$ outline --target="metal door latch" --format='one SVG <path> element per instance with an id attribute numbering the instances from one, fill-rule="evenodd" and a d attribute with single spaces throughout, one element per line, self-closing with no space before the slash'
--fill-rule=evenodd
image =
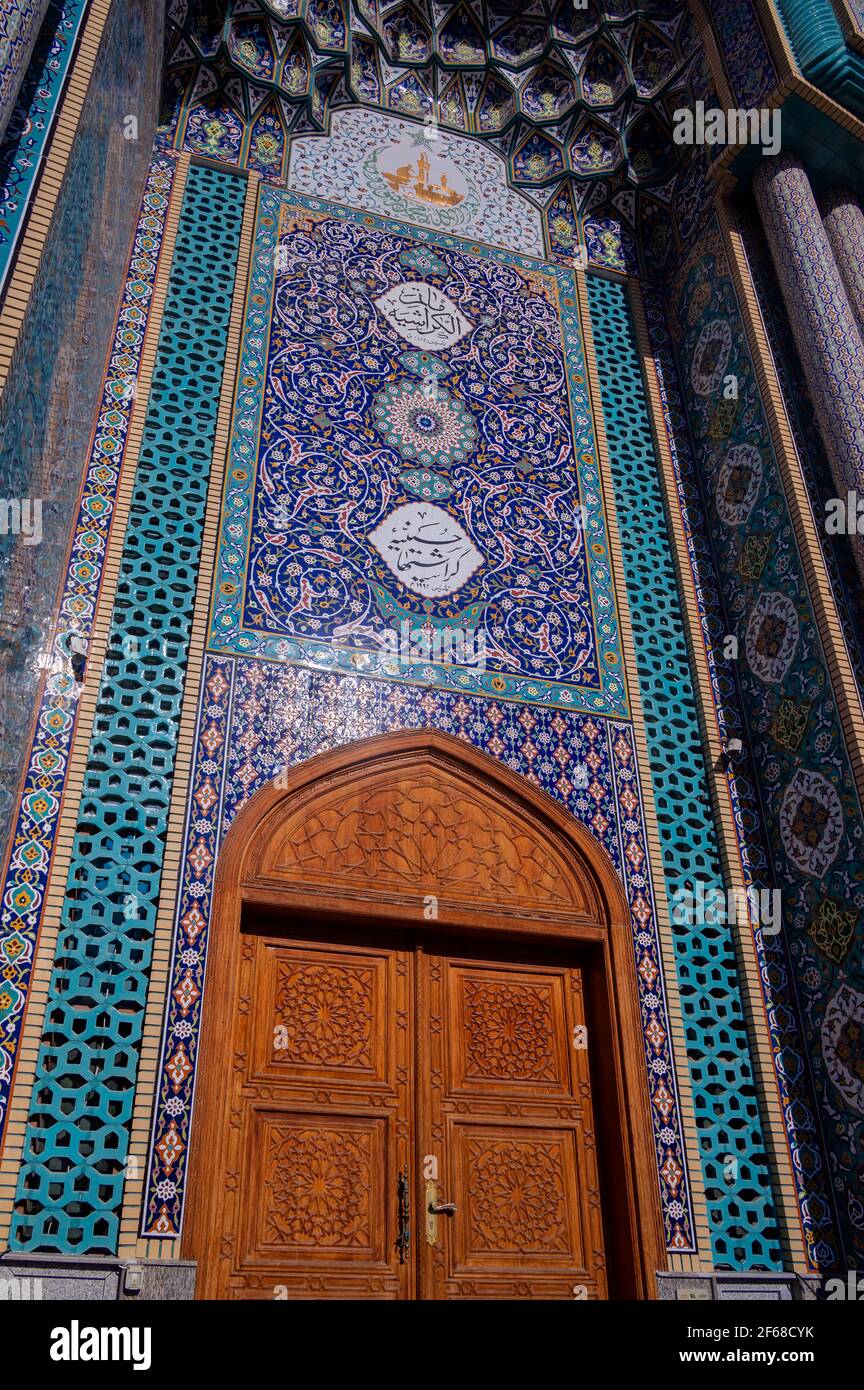
<path id="1" fill-rule="evenodd" d="M 397 1183 L 398 1227 L 396 1246 L 399 1256 L 399 1264 L 405 1264 L 410 1244 L 410 1198 L 409 1191 L 408 1170 L 404 1169 L 399 1175 Z"/>

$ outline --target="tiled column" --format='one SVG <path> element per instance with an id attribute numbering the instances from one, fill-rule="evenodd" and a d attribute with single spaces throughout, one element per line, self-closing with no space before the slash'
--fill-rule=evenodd
<path id="1" fill-rule="evenodd" d="M 847 189 L 834 189 L 820 200 L 824 226 L 851 305 L 855 313 L 859 330 L 864 335 L 864 213 L 856 197 Z"/>
<path id="2" fill-rule="evenodd" d="M 864 498 L 864 344 L 804 167 L 794 156 L 784 155 L 763 161 L 754 174 L 753 187 L 789 319 L 810 392 L 838 496 L 844 498 L 850 490 Z M 852 537 L 858 568 L 864 578 L 864 537 Z"/>

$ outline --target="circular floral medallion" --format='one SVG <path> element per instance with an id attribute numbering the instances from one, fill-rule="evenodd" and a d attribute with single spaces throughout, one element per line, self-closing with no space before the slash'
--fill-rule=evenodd
<path id="1" fill-rule="evenodd" d="M 831 1081 L 850 1108 L 857 1113 L 864 1115 L 864 995 L 843 983 L 827 1005 L 821 1031 L 823 1053 Z"/>
<path id="2" fill-rule="evenodd" d="M 763 470 L 761 455 L 757 449 L 747 444 L 739 444 L 730 449 L 719 471 L 716 489 L 716 507 L 721 520 L 729 526 L 737 526 L 748 520 L 761 486 Z"/>
<path id="3" fill-rule="evenodd" d="M 782 799 L 779 818 L 782 843 L 790 861 L 803 873 L 816 878 L 822 877 L 837 856 L 843 834 L 843 811 L 839 796 L 831 783 L 817 771 L 799 768 L 788 785 Z"/>
<path id="4" fill-rule="evenodd" d="M 759 679 L 770 684 L 778 683 L 783 679 L 792 661 L 799 637 L 799 622 L 795 606 L 787 596 L 779 592 L 764 591 L 759 595 L 748 620 L 745 637 L 745 649 L 750 668 Z"/>
<path id="5" fill-rule="evenodd" d="M 387 441 L 405 458 L 432 466 L 464 461 L 477 446 L 477 430 L 472 418 L 461 404 L 439 386 L 432 390 L 425 390 L 413 380 L 389 384 L 376 398 L 374 411 L 377 423 Z"/>
<path id="6" fill-rule="evenodd" d="M 732 344 L 731 339 L 731 329 L 725 320 L 715 319 L 703 326 L 694 352 L 691 370 L 691 382 L 694 390 L 702 396 L 713 392 L 719 387 L 728 362 Z"/>

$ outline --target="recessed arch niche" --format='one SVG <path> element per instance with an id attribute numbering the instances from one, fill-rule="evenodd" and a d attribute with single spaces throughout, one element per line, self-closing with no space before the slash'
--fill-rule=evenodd
<path id="1" fill-rule="evenodd" d="M 409 930 L 418 939 L 456 933 L 475 951 L 559 950 L 578 954 L 586 1006 L 609 1297 L 655 1297 L 654 1274 L 665 1262 L 629 913 L 622 886 L 609 858 L 586 829 L 545 793 L 461 739 L 424 729 L 360 741 L 314 757 L 258 791 L 241 810 L 224 841 L 217 867 L 190 1168 L 190 1203 L 183 1243 L 184 1255 L 199 1261 L 199 1293 L 206 1297 L 226 1297 L 242 1214 L 221 1211 L 221 1192 L 239 1181 L 226 1088 L 254 1065 L 234 1020 L 255 1011 L 242 983 L 253 950 L 245 930 L 251 914 L 263 914 L 289 933 L 312 922 L 348 941 L 374 928 L 382 941 Z"/>

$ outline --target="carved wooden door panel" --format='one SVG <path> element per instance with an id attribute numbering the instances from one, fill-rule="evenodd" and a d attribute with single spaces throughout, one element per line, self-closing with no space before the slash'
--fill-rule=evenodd
<path id="1" fill-rule="evenodd" d="M 246 934 L 241 961 L 231 1074 L 225 1078 L 228 1131 L 224 1196 L 215 1191 L 212 1229 L 222 1233 L 218 1298 L 413 1298 L 413 1265 L 398 1245 L 396 1194 L 399 1174 L 410 1170 L 413 1142 L 412 1043 L 412 964 L 409 946 L 391 933 L 383 945 L 368 937 L 346 944 L 315 938 L 296 938 L 253 930 Z"/>
<path id="2" fill-rule="evenodd" d="M 580 969 L 534 951 L 396 934 L 302 935 L 299 924 L 282 931 L 267 917 L 245 923 L 232 1001 L 225 1013 L 231 1031 L 226 1074 L 210 1076 L 211 1114 L 225 1113 L 207 1156 L 208 1191 L 197 1198 L 197 1218 L 209 1232 L 199 1252 L 203 1296 L 240 1299 L 484 1299 L 606 1297 L 603 1237 Z"/>
<path id="3" fill-rule="evenodd" d="M 417 1231 L 421 1254 L 421 1298 L 604 1298 L 606 1294 L 604 1245 L 581 976 L 578 967 L 473 957 L 446 942 L 418 947 L 418 1068 L 420 1192 L 425 1227 Z M 430 1202 L 457 1209 L 435 1216 L 428 1212 Z"/>

